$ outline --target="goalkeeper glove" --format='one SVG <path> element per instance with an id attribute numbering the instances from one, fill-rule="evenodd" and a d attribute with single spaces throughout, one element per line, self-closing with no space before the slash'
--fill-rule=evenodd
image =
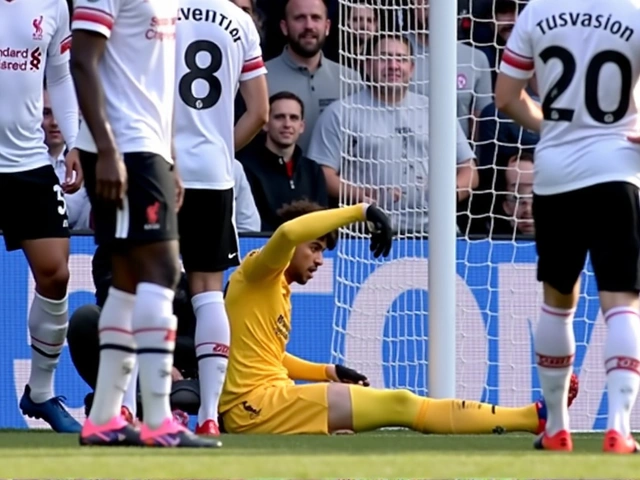
<path id="1" fill-rule="evenodd" d="M 341 383 L 358 384 L 367 387 L 370 385 L 368 378 L 364 375 L 360 373 L 353 369 L 340 365 L 335 364 L 335 372 L 336 376 Z"/>
<path id="2" fill-rule="evenodd" d="M 388 256 L 392 247 L 393 237 L 393 233 L 390 222 L 388 217 L 380 208 L 375 205 L 370 205 L 366 211 L 366 219 L 368 228 L 370 235 L 370 249 L 376 259 L 382 255 Z"/>

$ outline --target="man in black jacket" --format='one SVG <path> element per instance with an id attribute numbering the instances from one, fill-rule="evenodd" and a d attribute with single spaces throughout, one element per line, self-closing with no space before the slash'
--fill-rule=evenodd
<path id="1" fill-rule="evenodd" d="M 98 246 L 92 260 L 92 275 L 96 292 L 96 303 L 82 306 L 75 310 L 70 319 L 67 335 L 67 341 L 71 358 L 78 373 L 89 386 L 94 390 L 97 378 L 100 354 L 98 328 L 99 316 L 111 284 L 111 258 L 110 253 L 105 246 Z M 170 398 L 173 409 L 183 411 L 189 414 L 196 414 L 200 404 L 194 341 L 195 329 L 195 318 L 191 304 L 186 277 L 183 273 L 174 298 L 173 307 L 178 323 L 174 360 L 172 393 Z M 93 399 L 93 391 L 85 397 L 85 411 L 88 416 Z M 138 396 L 137 409 L 132 406 L 132 410 L 137 410 L 137 416 L 141 418 L 140 400 Z M 132 420 L 129 409 L 125 408 L 122 413 L 128 420 Z"/>
<path id="2" fill-rule="evenodd" d="M 276 212 L 284 205 L 299 200 L 306 199 L 322 206 L 327 206 L 328 200 L 324 175 L 319 165 L 303 156 L 300 148 L 295 144 L 304 130 L 304 105 L 300 98 L 290 92 L 280 92 L 271 96 L 269 120 L 265 127 L 264 141 L 256 141 L 252 147 L 244 150 L 237 157 L 244 167 L 261 219 L 261 231 L 274 231 L 280 225 L 281 221 Z"/>

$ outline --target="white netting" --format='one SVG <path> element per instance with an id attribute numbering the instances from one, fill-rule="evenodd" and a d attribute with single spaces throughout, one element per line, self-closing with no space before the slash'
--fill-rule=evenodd
<path id="1" fill-rule="evenodd" d="M 432 95 L 438 92 L 428 92 L 428 45 L 420 35 L 428 35 L 428 0 L 413 0 L 412 6 L 400 0 L 363 1 L 340 0 L 340 64 L 366 72 L 376 71 L 376 77 L 358 82 L 343 81 L 341 106 L 344 152 L 341 167 L 342 188 L 340 204 L 345 205 L 366 197 L 375 197 L 391 214 L 400 233 L 389 261 L 376 261 L 369 255 L 367 242 L 357 239 L 357 232 L 343 230 L 336 269 L 334 332 L 332 342 L 333 361 L 346 363 L 367 373 L 376 387 L 408 388 L 419 394 L 428 394 L 428 258 L 426 189 L 427 157 L 421 142 L 428 146 L 426 107 L 415 101 L 393 106 L 362 95 L 400 78 L 381 75 L 390 63 L 402 70 L 402 58 L 391 59 L 384 66 L 377 50 L 367 61 L 359 39 L 367 36 L 356 31 L 369 24 L 366 19 L 374 11 L 379 31 L 404 34 L 413 44 L 415 68 L 410 89 Z M 508 26 L 512 2 L 473 0 L 461 10 L 458 55 L 458 116 L 469 137 L 478 162 L 479 183 L 469 199 L 459 203 L 458 224 L 461 232 L 457 245 L 457 396 L 511 406 L 526 404 L 540 397 L 531 341 L 541 299 L 541 288 L 536 280 L 535 249 L 531 234 L 531 153 L 537 139 L 529 132 L 523 131 L 491 109 L 493 81 L 497 65 L 491 54 L 499 54 Z M 572 409 L 572 427 L 582 430 L 603 429 L 606 415 L 605 379 L 601 363 L 605 328 L 600 318 L 595 281 L 588 266 L 583 275 L 581 298 L 576 315 L 575 329 L 578 346 L 575 366 L 580 375 L 581 393 Z M 397 51 L 390 47 L 384 53 L 394 57 Z M 636 414 L 633 427 L 640 427 L 640 419 Z"/>

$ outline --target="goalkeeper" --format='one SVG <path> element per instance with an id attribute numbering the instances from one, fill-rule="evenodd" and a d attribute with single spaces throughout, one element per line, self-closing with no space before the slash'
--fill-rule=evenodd
<path id="1" fill-rule="evenodd" d="M 337 241 L 336 229 L 358 222 L 369 222 L 371 232 L 371 250 L 376 257 L 388 255 L 392 245 L 392 233 L 388 218 L 377 206 L 363 204 L 328 210 L 307 201 L 297 201 L 279 211 L 284 221 L 262 249 L 250 252 L 230 278 L 226 294 L 226 307 L 231 327 L 231 345 L 227 375 L 220 403 L 221 420 L 228 433 L 283 434 L 327 434 L 342 431 L 362 432 L 387 427 L 405 427 L 424 433 L 455 434 L 479 434 L 500 431 L 521 431 L 535 433 L 543 430 L 546 417 L 546 409 L 543 401 L 519 408 L 505 408 L 477 402 L 451 399 L 436 400 L 418 396 L 406 390 L 369 389 L 367 377 L 345 366 L 310 363 L 285 352 L 291 328 L 290 283 L 306 284 L 322 264 L 324 249 L 334 249 Z M 572 384 L 572 400 L 577 392 L 577 379 Z M 293 380 L 316 382 L 297 386 Z"/>

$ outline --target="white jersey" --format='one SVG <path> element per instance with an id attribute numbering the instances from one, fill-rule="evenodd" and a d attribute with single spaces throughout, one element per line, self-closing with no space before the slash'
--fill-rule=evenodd
<path id="1" fill-rule="evenodd" d="M 171 152 L 173 102 L 175 87 L 175 27 L 177 20 L 178 0 L 75 0 L 75 7 L 72 19 L 72 30 L 88 30 L 96 32 L 108 38 L 105 51 L 99 65 L 99 69 L 105 98 L 107 116 L 113 130 L 117 146 L 121 153 L 140 152 L 157 153 L 172 163 Z M 83 121 L 75 145 L 82 150 L 96 153 L 97 149 L 87 126 Z"/>
<path id="2" fill-rule="evenodd" d="M 43 111 L 43 88 L 46 65 L 68 63 L 71 40 L 68 26 L 69 22 L 68 8 L 65 0 L 40 0 L 36 2 L 28 1 L 0 2 L 0 172 L 11 172 L 31 170 L 50 164 L 48 150 L 44 142 L 44 132 L 41 126 Z"/>
<path id="3" fill-rule="evenodd" d="M 536 75 L 544 117 L 540 141 L 536 148 L 534 192 L 544 195 L 560 193 L 611 181 L 629 182 L 640 187 L 640 147 L 627 141 L 625 137 L 635 129 L 638 118 L 633 92 L 640 75 L 640 3 L 636 0 L 532 0 L 519 16 L 504 53 L 500 71 L 512 77 L 523 79 Z"/>
<path id="4" fill-rule="evenodd" d="M 229 0 L 182 0 L 177 30 L 177 46 L 176 79 L 177 83 L 175 112 L 176 130 L 175 144 L 181 177 L 186 188 L 223 190 L 234 187 L 233 161 L 235 157 L 234 138 L 234 105 L 239 83 L 266 74 L 260 44 L 260 38 L 252 18 Z"/>

